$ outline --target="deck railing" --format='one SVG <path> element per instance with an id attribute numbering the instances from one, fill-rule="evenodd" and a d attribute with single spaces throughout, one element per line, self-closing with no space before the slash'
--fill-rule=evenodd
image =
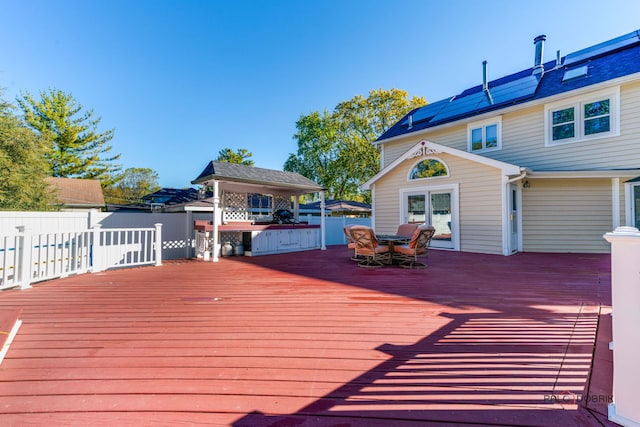
<path id="1" fill-rule="evenodd" d="M 0 290 L 16 287 L 27 288 L 33 283 L 74 274 L 103 271 L 107 269 L 145 265 L 161 265 L 162 257 L 161 230 L 162 224 L 155 224 L 155 228 L 131 228 L 101 229 L 99 225 L 91 229 L 83 231 L 63 232 L 43 234 L 32 234 L 24 227 L 18 227 L 18 233 L 0 238 Z"/>

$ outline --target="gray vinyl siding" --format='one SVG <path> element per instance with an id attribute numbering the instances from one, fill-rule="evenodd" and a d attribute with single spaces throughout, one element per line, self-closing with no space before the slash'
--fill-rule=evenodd
<path id="1" fill-rule="evenodd" d="M 604 233 L 611 231 L 613 222 L 612 213 L 611 179 L 567 179 L 563 180 L 549 179 L 529 179 L 530 187 L 523 190 L 523 248 L 525 252 L 566 252 L 589 253 L 608 253 L 610 249 L 609 245 L 602 237 Z"/>

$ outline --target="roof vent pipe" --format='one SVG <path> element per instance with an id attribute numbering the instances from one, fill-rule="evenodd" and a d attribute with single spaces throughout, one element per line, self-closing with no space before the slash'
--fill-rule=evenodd
<path id="1" fill-rule="evenodd" d="M 534 75 L 543 73 L 544 71 L 543 61 L 544 47 L 544 42 L 546 39 L 546 35 L 540 35 L 534 39 L 535 48 L 535 52 L 533 72 Z"/>
<path id="2" fill-rule="evenodd" d="M 483 91 L 487 91 L 488 89 L 487 71 L 487 67 L 488 63 L 485 59 L 482 63 L 483 67 L 483 86 L 482 84 Z"/>
<path id="3" fill-rule="evenodd" d="M 556 68 L 558 68 L 562 65 L 561 62 L 561 51 L 559 50 L 557 50 L 556 55 Z"/>
<path id="4" fill-rule="evenodd" d="M 483 86 L 482 84 L 483 91 L 486 95 L 490 104 L 493 106 L 494 102 L 488 87 L 487 68 L 487 60 L 483 61 Z"/>

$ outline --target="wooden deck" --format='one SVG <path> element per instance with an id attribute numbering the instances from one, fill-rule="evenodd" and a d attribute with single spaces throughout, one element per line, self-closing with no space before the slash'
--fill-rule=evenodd
<path id="1" fill-rule="evenodd" d="M 409 426 L 440 425 L 587 426 L 613 425 L 606 420 L 606 405 L 611 392 L 610 315 L 610 257 L 606 255 L 548 254 L 520 254 L 510 257 L 431 251 L 427 270 L 411 270 L 389 267 L 377 270 L 360 269 L 349 259 L 345 246 L 318 251 L 260 257 L 223 258 L 218 264 L 199 261 L 166 262 L 162 267 L 145 267 L 76 276 L 42 283 L 29 290 L 0 292 L 0 310 L 21 310 L 22 325 L 0 367 L 0 425 L 157 426 L 209 425 L 240 426 Z"/>

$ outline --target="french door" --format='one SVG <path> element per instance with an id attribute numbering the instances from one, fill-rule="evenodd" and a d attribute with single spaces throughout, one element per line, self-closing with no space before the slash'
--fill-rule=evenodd
<path id="1" fill-rule="evenodd" d="M 427 188 L 429 189 L 411 190 L 402 192 L 403 217 L 400 222 L 421 223 L 432 225 L 436 230 L 431 243 L 432 247 L 452 249 L 458 249 L 458 240 L 457 232 L 458 228 L 457 199 L 457 188 Z"/>

